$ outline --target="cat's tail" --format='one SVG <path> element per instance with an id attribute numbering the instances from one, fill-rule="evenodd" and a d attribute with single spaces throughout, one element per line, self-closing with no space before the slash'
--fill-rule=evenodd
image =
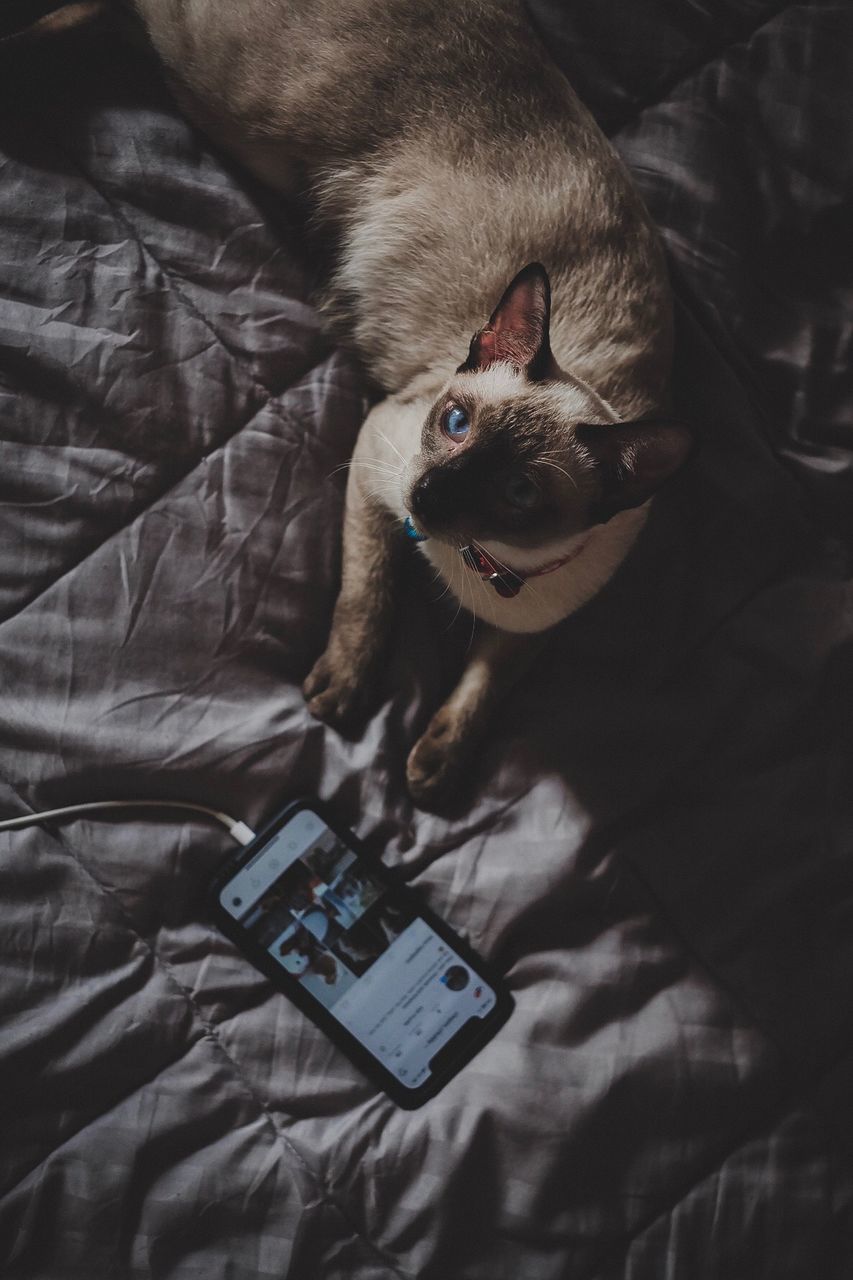
<path id="1" fill-rule="evenodd" d="M 16 40 L 43 38 L 91 22 L 112 6 L 112 0 L 6 0 L 0 7 L 0 42 Z"/>

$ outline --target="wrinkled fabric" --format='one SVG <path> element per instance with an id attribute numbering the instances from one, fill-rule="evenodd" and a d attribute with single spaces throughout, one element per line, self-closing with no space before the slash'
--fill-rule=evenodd
<path id="1" fill-rule="evenodd" d="M 853 1271 L 853 788 L 853 593 L 849 584 L 850 362 L 850 10 L 840 4 L 536 3 L 531 6 L 552 52 L 614 137 L 664 232 L 679 294 L 675 402 L 702 438 L 691 472 L 659 502 L 634 553 L 598 598 L 556 630 L 548 656 L 506 703 L 454 814 L 440 819 L 414 809 L 403 787 L 404 755 L 461 664 L 471 635 L 411 560 L 381 706 L 357 741 L 346 740 L 307 715 L 298 685 L 323 645 L 336 595 L 345 465 L 365 410 L 366 386 L 351 358 L 328 343 L 306 298 L 311 265 L 297 234 L 273 201 L 186 126 L 145 56 L 104 35 L 18 52 L 0 80 L 0 673 L 0 808 L 4 816 L 107 796 L 180 797 L 221 807 L 257 826 L 293 795 L 318 794 L 507 977 L 517 1008 L 497 1037 L 431 1102 L 413 1114 L 396 1109 L 214 929 L 204 909 L 205 886 L 230 844 L 223 831 L 170 813 L 73 820 L 0 836 L 0 1271 L 12 1278 L 428 1280 L 838 1280 Z"/>

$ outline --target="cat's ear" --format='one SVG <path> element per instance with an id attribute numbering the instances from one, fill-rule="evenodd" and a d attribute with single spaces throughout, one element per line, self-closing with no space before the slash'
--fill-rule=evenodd
<path id="1" fill-rule="evenodd" d="M 549 341 L 550 299 L 550 285 L 547 273 L 541 263 L 533 262 L 523 268 L 510 283 L 485 327 L 477 332 L 472 339 L 467 359 L 457 372 L 482 371 L 498 361 L 507 361 L 533 380 L 547 376 L 552 363 Z"/>
<path id="2" fill-rule="evenodd" d="M 674 419 L 652 418 L 602 425 L 581 424 L 576 427 L 575 436 L 595 462 L 602 484 L 602 496 L 596 512 L 597 520 L 605 520 L 620 510 L 641 505 L 681 468 L 695 450 L 695 438 L 688 424 Z"/>

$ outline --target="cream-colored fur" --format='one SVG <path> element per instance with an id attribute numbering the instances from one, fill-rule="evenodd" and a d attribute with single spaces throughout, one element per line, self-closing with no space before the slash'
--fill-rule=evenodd
<path id="1" fill-rule="evenodd" d="M 382 672 L 381 657 L 392 619 L 394 570 L 404 550 L 401 526 L 419 479 L 452 453 L 426 422 L 440 400 L 463 388 L 485 412 L 517 404 L 528 422 L 556 423 L 552 456 L 541 460 L 578 489 L 571 518 L 537 545 L 517 536 L 483 537 L 486 550 L 522 575 L 582 545 L 578 557 L 503 600 L 459 559 L 460 538 L 436 533 L 419 550 L 463 606 L 481 619 L 464 676 L 413 749 L 406 767 L 411 794 L 422 804 L 437 803 L 451 786 L 501 698 L 531 658 L 530 633 L 544 632 L 596 594 L 629 552 L 648 509 L 633 493 L 611 517 L 580 530 L 576 511 L 594 512 L 593 489 L 611 501 L 591 454 L 572 441 L 575 424 L 611 425 L 645 416 L 665 404 L 671 357 L 671 308 L 666 273 L 658 240 L 622 165 L 541 45 L 519 0 L 133 0 L 186 113 L 270 186 L 309 209 L 312 234 L 334 251 L 318 301 L 334 330 L 350 343 L 386 396 L 367 417 L 352 462 L 346 502 L 342 585 L 328 646 L 303 686 L 310 710 L 335 725 L 366 714 Z M 539 384 L 503 361 L 457 374 L 471 340 L 520 268 L 538 261 L 551 279 L 550 374 Z"/>

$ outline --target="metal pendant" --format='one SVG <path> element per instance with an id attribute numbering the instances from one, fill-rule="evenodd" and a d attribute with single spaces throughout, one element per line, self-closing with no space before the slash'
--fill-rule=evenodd
<path id="1" fill-rule="evenodd" d="M 461 556 L 468 567 L 479 574 L 484 581 L 488 582 L 501 598 L 512 598 L 518 595 L 524 584 L 524 580 L 509 570 L 501 570 L 489 556 L 479 547 L 468 545 L 461 549 Z"/>

